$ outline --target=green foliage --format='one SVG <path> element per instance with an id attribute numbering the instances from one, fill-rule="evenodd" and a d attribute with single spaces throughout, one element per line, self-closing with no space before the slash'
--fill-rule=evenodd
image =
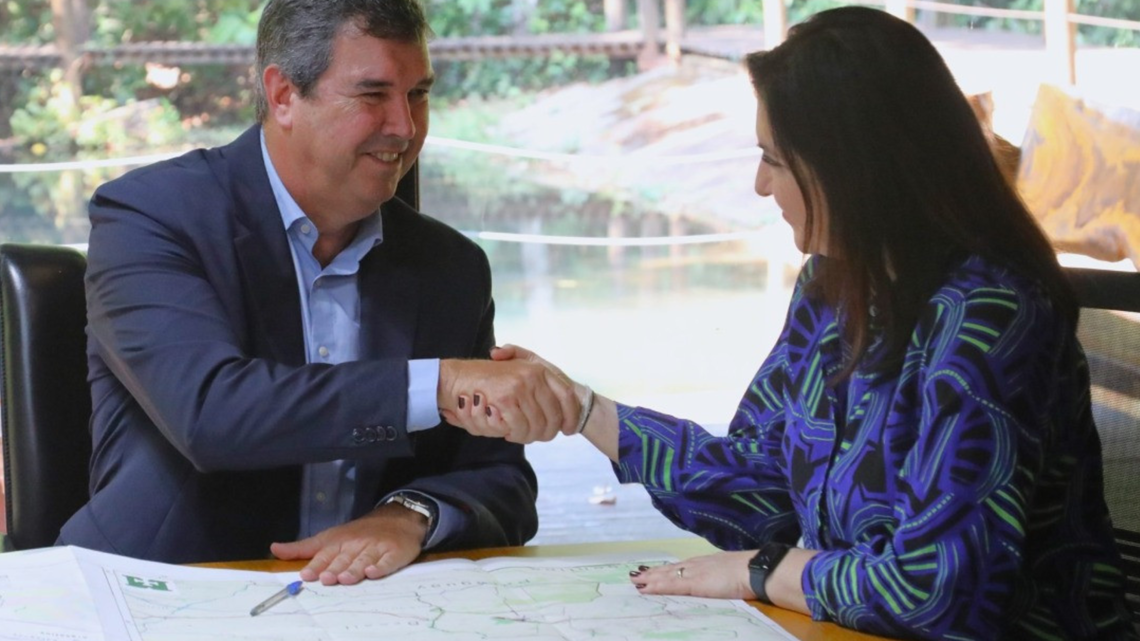
<path id="1" fill-rule="evenodd" d="M 99 46 L 158 40 L 253 44 L 263 0 L 90 0 L 92 44 Z M 252 114 L 252 82 L 245 70 L 222 65 L 186 67 L 176 88 L 163 91 L 148 83 L 142 66 L 126 65 L 118 68 L 100 67 L 86 69 L 84 79 L 85 107 L 98 114 L 143 100 L 165 98 L 168 102 L 162 123 L 172 119 L 172 104 L 186 121 L 231 124 L 248 121 Z M 596 82 L 635 70 L 630 62 L 612 63 L 604 57 L 556 54 L 545 57 L 461 62 L 437 61 L 436 105 L 480 97 L 508 97 L 573 82 Z M 604 28 L 604 0 L 424 0 L 429 19 L 438 37 L 597 32 Z M 78 143 L 78 132 L 56 90 L 40 86 L 49 80 L 32 72 L 0 82 L 0 120 L 19 109 L 9 120 L 13 134 L 28 142 L 37 141 L 54 149 Z M 25 45 L 50 44 L 54 39 L 50 0 L 0 0 L 0 43 Z M 691 24 L 762 24 L 763 4 L 760 0 L 686 0 L 687 21 Z M 1040 33 L 1041 22 L 937 14 L 937 24 Z M 1087 15 L 1140 20 L 1140 0 L 1077 0 L 1077 12 Z M 1140 31 L 1079 26 L 1081 45 L 1140 46 Z M 847 3 L 836 0 L 785 0 L 791 23 L 821 10 Z M 952 0 L 963 4 L 1040 11 L 1044 0 Z M 635 0 L 626 0 L 633 23 L 637 23 Z M 9 131 L 0 125 L 0 137 Z"/>
<path id="2" fill-rule="evenodd" d="M 520 32 L 529 34 L 598 32 L 604 29 L 604 0 L 544 0 L 534 3 L 523 0 L 425 0 L 425 8 L 436 37 L 473 36 L 502 36 Z M 449 102 L 470 97 L 507 97 L 530 91 L 577 82 L 597 82 L 618 74 L 630 73 L 632 67 L 622 64 L 612 65 L 604 56 L 580 56 L 556 52 L 547 58 L 519 58 L 466 62 L 436 61 L 435 68 L 438 80 L 433 91 L 438 101 Z"/>
<path id="3" fill-rule="evenodd" d="M 763 3 L 759 0 L 751 0 L 744 2 L 737 0 L 688 0 L 686 4 L 686 23 L 693 25 L 749 24 L 763 25 Z M 851 3 L 840 0 L 784 0 L 789 22 L 794 24 L 814 13 Z"/>
<path id="4" fill-rule="evenodd" d="M 234 42 L 230 40 L 218 40 L 213 38 L 232 36 L 235 31 L 245 40 L 252 43 L 251 35 L 255 35 L 256 22 L 260 14 L 260 0 L 150 0 L 142 6 L 135 0 L 102 0 L 95 5 L 93 39 L 97 44 L 110 45 L 129 42 L 170 41 Z M 255 32 L 250 34 L 247 27 L 251 19 Z"/>
<path id="5" fill-rule="evenodd" d="M 686 23 L 694 25 L 745 24 L 761 24 L 763 20 L 763 3 L 758 0 L 743 2 L 736 0 L 689 0 L 686 5 Z"/>
<path id="6" fill-rule="evenodd" d="M 109 98 L 89 95 L 80 97 L 77 104 L 62 77 L 62 71 L 56 70 L 51 74 L 49 83 L 37 85 L 29 94 L 25 104 L 15 110 L 10 120 L 14 135 L 38 152 L 43 153 L 50 151 L 71 153 L 79 149 L 104 148 L 124 150 L 162 146 L 178 140 L 183 136 L 179 114 L 167 100 L 161 98 L 143 102 L 130 101 L 124 104 Z"/>
<path id="7" fill-rule="evenodd" d="M 0 25 L 4 25 L 0 32 L 0 43 L 19 45 L 38 45 L 51 42 L 54 37 L 54 32 L 52 28 L 50 6 L 47 0 L 34 1 L 18 0 L 0 0 Z"/>
<path id="8" fill-rule="evenodd" d="M 498 142 L 493 132 L 503 113 L 509 113 L 525 106 L 530 101 L 525 99 L 485 101 L 478 98 L 466 98 L 443 108 L 433 107 L 431 118 L 431 133 L 436 136 L 474 142 L 493 143 Z"/>
<path id="9" fill-rule="evenodd" d="M 1077 0 L 1077 12 L 1086 15 L 1140 21 L 1140 0 Z M 1140 47 L 1140 31 L 1094 27 L 1079 25 L 1078 30 L 1078 37 L 1081 43 L 1113 46 Z"/>

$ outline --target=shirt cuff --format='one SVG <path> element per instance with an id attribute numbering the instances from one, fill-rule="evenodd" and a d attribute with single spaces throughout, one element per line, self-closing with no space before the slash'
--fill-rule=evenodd
<path id="1" fill-rule="evenodd" d="M 417 490 L 402 489 L 390 493 L 380 501 L 379 505 L 386 504 L 395 494 L 405 494 L 435 505 L 436 509 L 436 518 L 427 533 L 422 547 L 424 551 L 431 549 L 461 530 L 465 524 L 465 516 L 463 511 L 444 501 L 440 501 L 429 495 Z"/>
<path id="2" fill-rule="evenodd" d="M 441 423 L 438 408 L 437 397 L 440 363 L 440 359 L 417 359 L 408 361 L 408 376 L 407 429 L 408 433 L 429 429 Z"/>

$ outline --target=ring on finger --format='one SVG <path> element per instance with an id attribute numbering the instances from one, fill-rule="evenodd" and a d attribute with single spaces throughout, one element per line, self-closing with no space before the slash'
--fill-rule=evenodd
<path id="1" fill-rule="evenodd" d="M 676 572 L 676 576 L 683 579 L 684 578 L 684 574 L 685 568 L 682 566 L 677 568 Z"/>

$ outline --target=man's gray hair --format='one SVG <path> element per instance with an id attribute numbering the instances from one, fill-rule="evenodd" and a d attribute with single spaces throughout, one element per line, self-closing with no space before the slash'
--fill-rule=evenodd
<path id="1" fill-rule="evenodd" d="M 262 123 L 268 115 L 268 104 L 265 93 L 264 70 L 271 65 L 277 65 L 284 76 L 298 88 L 302 97 L 308 97 L 323 74 L 331 64 L 333 41 L 345 25 L 350 23 L 367 35 L 380 39 L 410 42 L 425 42 L 432 34 L 419 0 L 269 0 L 260 19 L 257 38 L 257 120 Z"/>

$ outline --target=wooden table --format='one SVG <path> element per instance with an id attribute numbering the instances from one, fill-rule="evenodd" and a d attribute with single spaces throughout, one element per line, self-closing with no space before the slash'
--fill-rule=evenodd
<path id="1" fill-rule="evenodd" d="M 478 559 L 502 556 L 523 557 L 561 557 L 643 551 L 662 552 L 685 558 L 715 552 L 715 548 L 701 538 L 679 538 L 647 541 L 625 542 L 609 542 L 593 544 L 558 545 L 493 548 L 424 555 L 419 561 L 430 561 L 454 558 Z M 801 641 L 885 641 L 882 637 L 857 632 L 829 623 L 818 623 L 803 615 L 755 601 L 747 602 L 775 621 Z M 295 561 L 258 560 L 252 561 L 200 564 L 209 567 L 280 572 L 300 570 L 306 563 Z"/>

